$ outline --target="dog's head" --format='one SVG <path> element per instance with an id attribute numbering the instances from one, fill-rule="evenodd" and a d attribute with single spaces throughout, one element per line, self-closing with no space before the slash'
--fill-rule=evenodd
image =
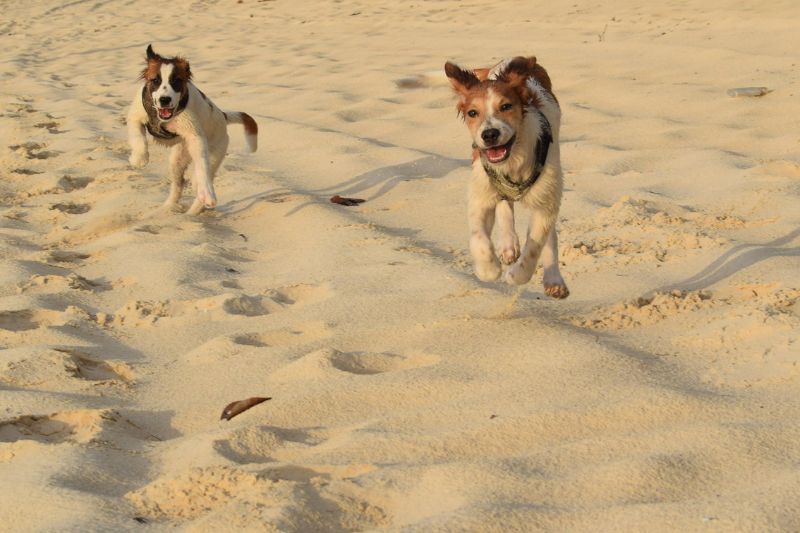
<path id="1" fill-rule="evenodd" d="M 450 62 L 445 63 L 445 71 L 458 97 L 457 110 L 466 123 L 473 138 L 474 145 L 491 164 L 499 164 L 508 159 L 525 115 L 527 106 L 531 103 L 533 96 L 527 82 L 528 78 L 533 75 L 536 64 L 536 57 L 516 57 L 489 69 L 465 70 Z"/>
<path id="2" fill-rule="evenodd" d="M 146 83 L 145 88 L 146 94 L 150 97 L 161 121 L 169 121 L 176 113 L 179 103 L 188 90 L 188 84 L 192 76 L 188 61 L 181 57 L 163 57 L 153 51 L 152 45 L 148 45 L 146 52 L 147 67 L 142 71 L 141 77 Z"/>

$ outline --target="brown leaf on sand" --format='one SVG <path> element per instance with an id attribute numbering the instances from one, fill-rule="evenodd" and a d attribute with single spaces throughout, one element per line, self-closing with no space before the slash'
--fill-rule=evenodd
<path id="1" fill-rule="evenodd" d="M 229 420 L 254 406 L 271 399 L 270 397 L 252 397 L 247 399 L 232 402 L 225 407 L 219 420 Z"/>
<path id="2" fill-rule="evenodd" d="M 342 197 L 338 195 L 333 196 L 329 199 L 333 203 L 346 206 L 356 206 L 366 201 L 363 199 Z"/>

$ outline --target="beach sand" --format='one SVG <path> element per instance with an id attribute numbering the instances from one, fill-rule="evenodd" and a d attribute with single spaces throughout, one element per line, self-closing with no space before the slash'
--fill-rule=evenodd
<path id="1" fill-rule="evenodd" d="M 1 529 L 17 531 L 224 530 L 281 531 L 800 531 L 800 304 L 800 109 L 798 63 L 800 6 L 795 2 L 689 1 L 642 7 L 632 0 L 603 4 L 450 1 L 402 2 L 173 1 L 165 4 L 94 1 L 5 3 L 0 26 L 0 507 Z M 559 223 L 563 274 L 573 294 L 563 302 L 543 296 L 540 273 L 523 288 L 479 282 L 472 273 L 465 212 L 471 138 L 455 114 L 453 95 L 441 73 L 445 60 L 481 67 L 518 54 L 533 55 L 547 68 L 563 110 L 561 149 L 566 188 Z M 196 218 L 159 209 L 167 193 L 167 150 L 154 146 L 146 169 L 130 169 L 124 119 L 149 42 L 159 54 L 188 56 L 197 85 L 223 109 L 249 112 L 260 124 L 259 152 L 247 155 L 241 126 L 230 126 L 232 146 L 215 183 L 220 206 Z M 273 398 L 228 421 L 218 420 L 225 404 L 255 395 Z M 772 91 L 760 98 L 730 98 L 727 89 L 763 85 Z M 359 208 L 329 203 L 334 194 L 367 199 Z"/>

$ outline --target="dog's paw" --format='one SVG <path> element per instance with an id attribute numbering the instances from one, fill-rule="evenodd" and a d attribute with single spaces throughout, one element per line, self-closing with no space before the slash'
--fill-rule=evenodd
<path id="1" fill-rule="evenodd" d="M 498 257 L 503 265 L 512 265 L 519 258 L 520 252 L 520 246 L 519 241 L 516 235 L 513 236 L 504 238 L 502 238 L 497 248 Z"/>
<path id="2" fill-rule="evenodd" d="M 521 285 L 529 282 L 533 274 L 533 269 L 529 270 L 521 266 L 520 263 L 515 263 L 504 272 L 503 280 L 510 285 Z"/>
<path id="3" fill-rule="evenodd" d="M 553 298 L 560 299 L 565 299 L 570 295 L 569 290 L 563 281 L 559 284 L 552 284 L 544 283 L 544 290 L 547 295 Z"/>
<path id="4" fill-rule="evenodd" d="M 172 213 L 180 213 L 184 212 L 184 208 L 179 202 L 175 202 L 168 200 L 162 204 L 162 208 L 165 212 Z"/>
<path id="5" fill-rule="evenodd" d="M 491 281 L 496 281 L 500 276 L 502 271 L 499 263 L 496 259 L 491 262 L 482 262 L 480 263 L 476 262 L 474 267 L 476 276 L 482 281 L 488 282 Z"/>
<path id="6" fill-rule="evenodd" d="M 149 156 L 148 152 L 132 152 L 129 158 L 129 163 L 132 167 L 137 168 L 141 168 L 148 164 L 149 160 Z"/>
<path id="7" fill-rule="evenodd" d="M 212 187 L 204 188 L 206 187 L 201 187 L 198 191 L 196 196 L 197 200 L 201 205 L 207 209 L 213 209 L 217 204 L 217 200 L 216 196 Z"/>

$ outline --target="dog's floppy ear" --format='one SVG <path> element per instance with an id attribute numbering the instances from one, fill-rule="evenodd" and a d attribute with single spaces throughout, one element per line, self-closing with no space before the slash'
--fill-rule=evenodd
<path id="1" fill-rule="evenodd" d="M 146 52 L 146 56 L 147 66 L 142 71 L 140 75 L 140 79 L 150 79 L 156 75 L 160 64 L 164 60 L 161 56 L 154 52 L 151 45 L 148 45 Z"/>
<path id="2" fill-rule="evenodd" d="M 187 81 L 191 80 L 192 76 L 189 63 L 184 57 L 178 56 L 174 58 L 175 71 L 178 75 L 183 81 Z"/>
<path id="3" fill-rule="evenodd" d="M 457 109 L 459 113 L 463 116 L 468 92 L 475 86 L 480 84 L 480 80 L 476 76 L 474 72 L 465 70 L 450 62 L 446 62 L 445 67 L 445 72 L 459 98 Z"/>
<path id="4" fill-rule="evenodd" d="M 496 76 L 497 80 L 509 84 L 518 94 L 522 102 L 529 103 L 533 97 L 532 92 L 528 86 L 527 80 L 536 76 L 538 70 L 543 70 L 537 64 L 535 56 L 527 57 L 517 56 L 509 61 Z"/>
<path id="5" fill-rule="evenodd" d="M 162 59 L 161 56 L 154 52 L 153 47 L 152 49 L 152 44 L 149 44 L 146 50 L 146 57 L 148 61 L 153 60 L 157 61 L 161 59 Z"/>
<path id="6" fill-rule="evenodd" d="M 480 82 L 473 72 L 462 69 L 453 63 L 449 62 L 446 62 L 445 67 L 445 72 L 451 83 L 455 91 L 459 93 L 465 93 L 474 86 L 479 84 Z"/>
<path id="7" fill-rule="evenodd" d="M 501 71 L 497 75 L 497 79 L 513 86 L 523 84 L 530 77 L 534 75 L 537 64 L 535 56 L 527 57 L 517 56 L 510 60 Z"/>

